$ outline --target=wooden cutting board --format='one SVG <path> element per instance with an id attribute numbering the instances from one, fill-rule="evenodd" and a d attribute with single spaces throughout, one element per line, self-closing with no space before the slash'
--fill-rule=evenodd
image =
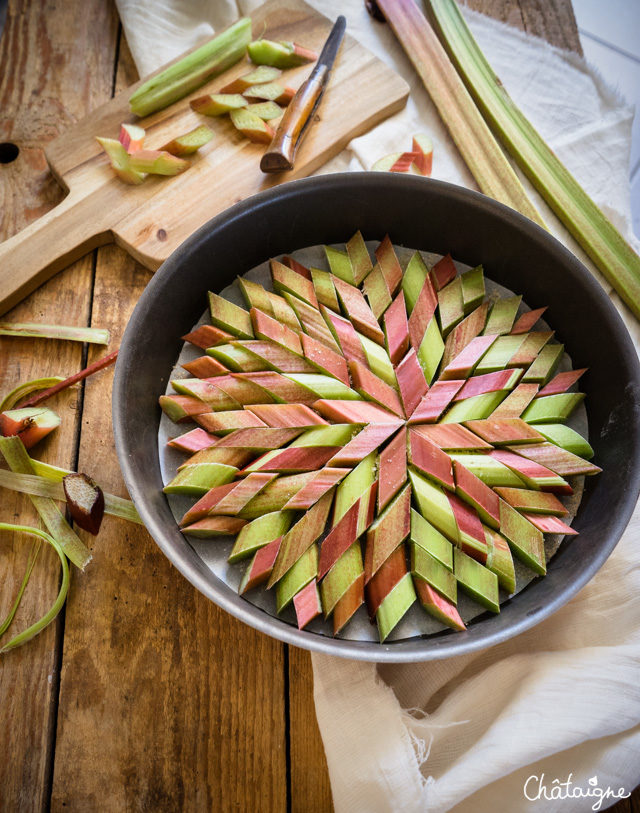
<path id="1" fill-rule="evenodd" d="M 247 59 L 173 105 L 141 120 L 129 113 L 128 101 L 135 84 L 51 142 L 44 151 L 53 174 L 69 194 L 57 207 L 0 245 L 0 314 L 4 313 L 43 282 L 94 247 L 114 241 L 153 271 L 198 227 L 238 201 L 274 185 L 311 174 L 355 138 L 405 105 L 409 90 L 405 81 L 347 34 L 313 124 L 299 151 L 294 171 L 266 177 L 258 168 L 264 145 L 251 143 L 236 131 L 228 117 L 212 118 L 193 113 L 188 100 L 221 87 L 252 68 Z M 153 149 L 205 122 L 213 131 L 216 137 L 193 157 L 192 165 L 185 173 L 171 178 L 149 176 L 141 186 L 128 186 L 116 178 L 94 136 L 117 137 L 121 123 L 135 121 L 147 130 L 145 146 Z M 333 22 L 300 0 L 270 0 L 252 14 L 253 37 L 293 41 L 320 52 Z M 297 88 L 311 72 L 312 64 L 283 72 L 282 83 Z"/>

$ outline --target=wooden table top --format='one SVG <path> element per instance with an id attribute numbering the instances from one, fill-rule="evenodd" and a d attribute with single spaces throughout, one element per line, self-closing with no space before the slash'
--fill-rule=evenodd
<path id="1" fill-rule="evenodd" d="M 140 811 L 200 810 L 331 811 L 330 786 L 313 704 L 310 655 L 265 637 L 224 613 L 195 590 L 169 563 L 143 528 L 107 516 L 97 539 L 79 531 L 95 557 L 85 574 L 74 570 L 66 609 L 41 636 L 0 660 L 0 808 L 7 811 L 61 810 Z M 19 145 L 18 160 L 0 166 L 0 241 L 10 236 L 59 202 L 64 195 L 48 172 L 41 146 L 138 78 L 113 3 L 108 0 L 11 0 L 0 44 L 0 141 Z M 11 320 L 98 326 L 112 331 L 111 349 L 118 346 L 126 321 L 151 274 L 115 246 L 106 246 L 75 263 L 32 294 L 6 317 Z M 63 423 L 37 450 L 47 462 L 93 474 L 106 490 L 125 496 L 112 439 L 110 400 L 113 371 L 109 368 L 88 380 L 85 386 L 58 394 L 51 402 Z M 0 338 L 0 393 L 6 393 L 19 382 L 48 375 L 70 375 L 105 352 L 69 342 Z M 577 52 L 582 52 L 570 0 L 471 0 L 472 7 Z M 60 574 L 53 551 L 42 551 L 14 625 L 19 630 L 44 613 L 57 593 Z M 5 614 L 24 575 L 30 544 L 2 533 L 0 617 Z M 27 497 L 1 490 L 2 520 L 37 525 L 36 514 Z M 613 808 L 616 812 L 638 810 L 639 794 Z"/>

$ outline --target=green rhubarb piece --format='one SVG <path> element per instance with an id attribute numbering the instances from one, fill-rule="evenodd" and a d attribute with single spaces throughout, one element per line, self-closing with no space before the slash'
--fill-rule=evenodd
<path id="1" fill-rule="evenodd" d="M 334 512 L 332 522 L 334 526 L 360 497 L 367 493 L 375 481 L 376 477 L 376 452 L 374 451 L 364 458 L 339 485 L 336 491 L 334 503 Z"/>
<path id="2" fill-rule="evenodd" d="M 112 167 L 116 175 L 123 181 L 132 185 L 138 185 L 144 181 L 146 174 L 136 170 L 131 167 L 131 156 L 119 140 L 115 139 L 96 137 L 96 139 L 108 156 Z"/>
<path id="3" fill-rule="evenodd" d="M 190 155 L 196 152 L 203 146 L 213 139 L 214 135 L 210 128 L 205 125 L 201 125 L 163 145 L 161 149 L 177 156 Z"/>
<path id="4" fill-rule="evenodd" d="M 428 270 L 420 254 L 417 250 L 411 258 L 404 273 L 402 281 L 402 288 L 404 293 L 407 312 L 411 313 L 419 296 L 428 275 Z"/>
<path id="5" fill-rule="evenodd" d="M 247 311 L 242 308 L 212 292 L 208 292 L 209 304 L 211 319 L 212 324 L 242 339 L 250 339 L 254 338 L 252 323 L 250 315 Z"/>
<path id="6" fill-rule="evenodd" d="M 419 510 L 423 517 L 452 542 L 457 543 L 459 534 L 456 521 L 450 503 L 442 489 L 416 472 L 410 467 L 408 471 L 414 496 Z"/>
<path id="7" fill-rule="evenodd" d="M 524 412 L 522 416 L 523 420 L 533 424 L 544 423 L 557 423 L 566 421 L 578 405 L 582 402 L 585 397 L 584 393 L 576 392 L 552 395 L 534 399 Z"/>
<path id="8" fill-rule="evenodd" d="M 491 487 L 502 486 L 525 488 L 526 484 L 517 474 L 499 461 L 485 454 L 450 453 L 450 457 L 459 462 L 487 485 Z"/>
<path id="9" fill-rule="evenodd" d="M 497 575 L 499 584 L 504 590 L 510 594 L 514 593 L 516 588 L 516 583 L 515 570 L 512 556 L 506 539 L 497 532 L 485 527 L 484 531 L 488 549 L 486 567 Z"/>
<path id="10" fill-rule="evenodd" d="M 276 607 L 278 614 L 288 606 L 296 594 L 308 584 L 317 576 L 318 560 L 318 548 L 316 544 L 312 544 L 276 584 Z"/>
<path id="11" fill-rule="evenodd" d="M 546 563 L 543 534 L 514 508 L 501 499 L 500 504 L 500 532 L 508 541 L 513 553 L 526 565 L 540 575 L 546 574 Z"/>
<path id="12" fill-rule="evenodd" d="M 237 281 L 244 300 L 249 308 L 255 308 L 270 316 L 273 316 L 273 312 L 270 299 L 270 293 L 261 285 L 243 277 L 238 277 Z"/>
<path id="13" fill-rule="evenodd" d="M 499 585 L 497 575 L 466 554 L 457 547 L 454 551 L 454 574 L 461 588 L 476 601 L 494 613 L 500 613 L 499 594 Z"/>
<path id="14" fill-rule="evenodd" d="M 264 121 L 268 121 L 279 117 L 282 115 L 283 111 L 281 107 L 273 101 L 264 101 L 251 104 L 246 107 L 247 112 L 249 112 L 259 117 Z"/>
<path id="15" fill-rule="evenodd" d="M 412 543 L 411 548 L 411 573 L 425 581 L 432 587 L 452 602 L 457 604 L 457 583 L 455 575 L 439 561 L 418 544 Z"/>
<path id="16" fill-rule="evenodd" d="M 260 492 L 247 503 L 238 514 L 239 518 L 254 519 L 268 512 L 276 512 L 282 510 L 289 500 L 294 496 L 316 476 L 317 472 L 312 471 L 297 474 L 281 476 L 272 481 Z"/>
<path id="17" fill-rule="evenodd" d="M 462 278 L 458 276 L 438 292 L 438 307 L 441 329 L 444 337 L 461 321 L 464 315 L 464 309 L 462 283 Z"/>
<path id="18" fill-rule="evenodd" d="M 314 427 L 307 430 L 292 442 L 290 446 L 295 447 L 304 446 L 344 446 L 351 440 L 358 430 L 358 426 L 351 424 L 336 424 L 332 425 Z"/>
<path id="19" fill-rule="evenodd" d="M 518 350 L 525 340 L 527 334 L 511 335 L 499 336 L 484 355 L 476 367 L 474 373 L 476 375 L 493 372 L 505 369 L 508 365 L 511 359 Z M 484 335 L 490 335 L 486 328 L 485 328 Z"/>
<path id="20" fill-rule="evenodd" d="M 485 288 L 483 266 L 479 264 L 477 267 L 465 273 L 461 276 L 462 286 L 463 304 L 465 316 L 481 304 L 484 299 L 485 293 Z"/>
<path id="21" fill-rule="evenodd" d="M 242 58 L 251 39 L 251 18 L 244 17 L 206 43 L 145 82 L 133 93 L 129 100 L 130 110 L 138 116 L 146 116 L 175 102 L 232 66 Z"/>
<path id="22" fill-rule="evenodd" d="M 278 511 L 264 514 L 243 527 L 236 538 L 234 546 L 228 558 L 229 563 L 235 563 L 254 554 L 258 550 L 284 534 L 289 530 L 295 513 L 291 511 Z"/>
<path id="23" fill-rule="evenodd" d="M 356 580 L 364 572 L 360 543 L 355 541 L 332 566 L 320 583 L 320 588 L 323 610 L 325 618 L 329 616 L 338 602 Z"/>
<path id="24" fill-rule="evenodd" d="M 594 452 L 591 446 L 585 438 L 577 432 L 563 424 L 545 424 L 538 426 L 538 431 L 548 440 L 558 446 L 584 459 L 589 460 L 593 457 Z"/>
<path id="25" fill-rule="evenodd" d="M 337 296 L 330 272 L 312 267 L 310 270 L 312 281 L 318 302 L 338 313 L 340 312 Z"/>
<path id="26" fill-rule="evenodd" d="M 452 406 L 441 420 L 440 423 L 461 423 L 472 420 L 480 420 L 488 418 L 508 394 L 508 390 L 499 390 L 497 391 L 483 394 L 471 397 L 455 403 Z"/>
<path id="27" fill-rule="evenodd" d="M 392 299 L 387 284 L 385 277 L 379 264 L 376 265 L 366 278 L 364 282 L 363 288 L 374 316 L 379 320 L 391 303 Z"/>
<path id="28" fill-rule="evenodd" d="M 498 335 L 509 334 L 512 328 L 520 305 L 522 300 L 522 296 L 514 296 L 506 298 L 502 298 L 496 301 L 493 306 L 483 332 L 484 335 Z"/>
<path id="29" fill-rule="evenodd" d="M 523 375 L 522 382 L 531 382 L 538 383 L 542 385 L 546 384 L 555 372 L 564 354 L 564 345 L 560 344 L 546 344 L 542 349 L 535 360 Z"/>
<path id="30" fill-rule="evenodd" d="M 324 246 L 326 256 L 331 272 L 337 277 L 350 284 L 355 285 L 357 284 L 352 264 L 347 253 L 338 250 L 329 246 Z"/>
<path id="31" fill-rule="evenodd" d="M 348 387 L 340 381 L 330 376 L 320 374 L 306 373 L 295 374 L 291 373 L 284 376 L 304 387 L 319 399 L 361 400 L 360 394 Z"/>
<path id="32" fill-rule="evenodd" d="M 230 370 L 238 372 L 255 372 L 264 371 L 269 369 L 269 365 L 241 345 L 225 344 L 207 348 L 206 353 L 220 362 Z"/>
<path id="33" fill-rule="evenodd" d="M 417 598 L 410 573 L 406 573 L 402 578 L 393 588 L 384 599 L 377 610 L 376 617 L 379 632 L 380 642 L 384 641 L 401 620 Z"/>
<path id="34" fill-rule="evenodd" d="M 296 67 L 313 61 L 318 57 L 315 53 L 292 42 L 284 41 L 274 41 L 263 39 L 259 39 L 247 44 L 247 52 L 252 62 L 259 65 L 265 65 L 283 69 Z"/>
<path id="35" fill-rule="evenodd" d="M 393 365 L 385 349 L 365 336 L 358 334 L 369 367 L 374 374 L 391 386 L 395 388 L 398 386 Z"/>
<path id="36" fill-rule="evenodd" d="M 421 547 L 449 570 L 452 571 L 453 567 L 453 548 L 451 542 L 444 536 L 418 512 L 412 508 L 411 511 L 411 524 L 410 537 L 413 543 Z"/>
<path id="37" fill-rule="evenodd" d="M 346 249 L 348 257 L 351 263 L 356 285 L 360 285 L 371 271 L 373 267 L 370 256 L 363 237 L 360 231 L 357 231 L 346 244 Z"/>
<path id="38" fill-rule="evenodd" d="M 238 469 L 234 466 L 218 463 L 202 463 L 198 464 L 188 464 L 179 470 L 175 477 L 163 488 L 164 492 L 170 494 L 182 494 L 194 496 L 201 496 L 214 487 L 226 484 L 232 481 Z"/>
<path id="39" fill-rule="evenodd" d="M 437 320 L 433 317 L 430 321 L 417 353 L 418 359 L 423 370 L 426 379 L 429 384 L 433 381 L 444 352 L 444 342 L 438 326 Z"/>

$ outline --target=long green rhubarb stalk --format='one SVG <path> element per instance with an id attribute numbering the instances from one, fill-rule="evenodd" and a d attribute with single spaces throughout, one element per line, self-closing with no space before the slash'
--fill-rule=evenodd
<path id="1" fill-rule="evenodd" d="M 0 322 L 0 336 L 26 337 L 33 338 L 49 338 L 85 342 L 103 345 L 107 345 L 110 340 L 109 330 L 95 328 L 54 325 L 48 325 L 36 323 L 24 323 Z"/>
<path id="2" fill-rule="evenodd" d="M 466 163 L 483 193 L 509 206 L 544 227 L 544 222 L 526 192 L 468 92 L 432 28 L 413 0 L 376 0 L 378 5 L 416 69 Z"/>
<path id="3" fill-rule="evenodd" d="M 563 165 L 514 103 L 493 71 L 473 37 L 454 0 L 425 0 L 433 14 L 438 33 L 459 73 L 489 123 L 523 170 L 563 223 L 636 316 L 640 319 L 640 258 Z"/>

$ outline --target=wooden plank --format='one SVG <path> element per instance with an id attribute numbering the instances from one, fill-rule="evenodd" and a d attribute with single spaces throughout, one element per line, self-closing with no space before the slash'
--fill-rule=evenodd
<path id="1" fill-rule="evenodd" d="M 46 0 L 26 4 L 18 1 L 10 4 L 0 44 L 0 140 L 16 144 L 20 151 L 16 161 L 0 166 L 0 241 L 48 210 L 63 194 L 48 172 L 42 146 L 110 95 L 118 20 L 112 6 L 104 0 L 87 0 L 80 15 L 74 5 Z M 0 760 L 0 784 L 3 809 L 33 811 L 45 809 L 48 801 L 57 698 L 61 623 L 57 622 L 22 649 L 1 656 L 0 677 L 0 752 L 12 758 Z M 89 316 L 92 262 L 91 256 L 67 269 L 7 315 L 7 319 L 85 325 Z M 0 393 L 5 393 L 20 382 L 45 375 L 67 375 L 81 368 L 82 346 L 74 343 L 2 338 L 0 342 Z M 81 399 L 78 389 L 58 395 L 50 404 L 62 417 L 62 426 L 33 451 L 34 456 L 66 467 L 74 464 Z M 10 635 L 26 627 L 48 610 L 55 597 L 60 579 L 56 554 L 46 549 L 41 553 Z M 23 577 L 31 542 L 4 534 L 0 537 L 2 594 L 0 598 L 0 617 L 6 612 Z M 10 492 L 1 491 L 2 520 L 39 526 L 38 518 L 28 499 Z"/>
<path id="2" fill-rule="evenodd" d="M 199 593 L 175 570 L 144 529 L 107 517 L 95 542 L 92 570 L 78 578 L 67 607 L 52 804 L 52 809 L 149 810 L 285 810 L 287 791 L 283 645 L 234 620 Z M 116 347 L 134 305 L 151 275 L 117 247 L 99 249 L 91 321 L 110 327 Z M 110 411 L 112 374 L 111 370 L 87 381 L 80 445 L 79 469 L 94 475 L 112 492 L 125 494 L 112 440 Z M 123 48 L 117 81 L 122 82 L 133 69 Z M 100 356 L 100 351 L 92 352 L 89 361 Z"/>

